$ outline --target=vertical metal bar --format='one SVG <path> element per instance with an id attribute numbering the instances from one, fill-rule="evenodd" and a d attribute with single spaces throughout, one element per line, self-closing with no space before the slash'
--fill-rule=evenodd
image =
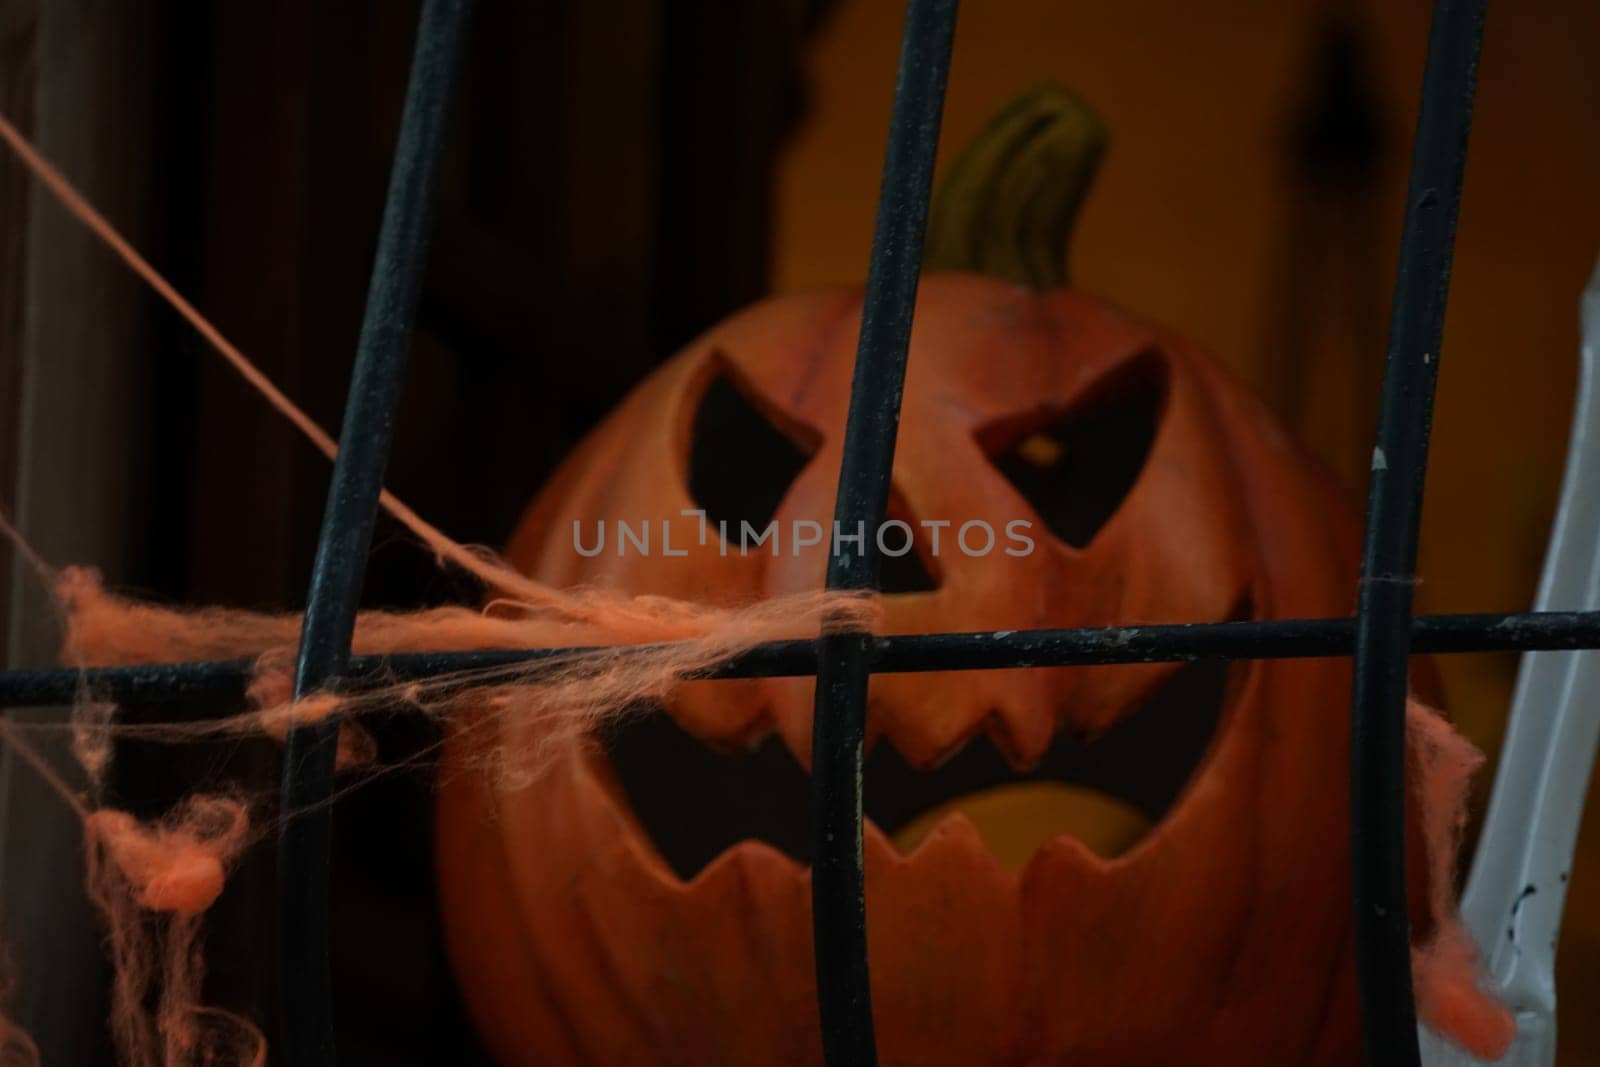
<path id="1" fill-rule="evenodd" d="M 915 298 L 918 287 L 933 170 L 957 11 L 957 0 L 910 0 L 905 23 L 848 414 L 835 510 L 836 529 L 847 535 L 865 532 L 858 542 L 834 542 L 826 578 L 829 589 L 862 589 L 876 586 L 879 563 L 874 534 L 886 511 Z M 867 634 L 827 635 L 820 644 L 812 741 L 813 874 L 813 925 L 822 1043 L 829 1065 L 869 1065 L 876 1062 L 867 956 L 862 827 L 862 770 L 870 644 Z"/>
<path id="2" fill-rule="evenodd" d="M 1366 1061 L 1373 1066 L 1419 1064 L 1410 967 L 1405 845 L 1405 712 L 1414 572 L 1433 401 L 1486 0 L 1436 0 L 1428 48 L 1391 321 L 1379 427 L 1373 456 L 1353 664 L 1351 786 L 1354 925 Z"/>
<path id="3" fill-rule="evenodd" d="M 346 667 L 424 266 L 440 157 L 459 64 L 470 0 L 425 0 L 420 16 L 405 103 L 354 368 L 311 581 L 295 679 L 296 697 L 335 685 Z M 283 828 L 280 839 L 280 941 L 283 1020 L 281 1062 L 292 1065 L 335 1063 L 329 944 L 328 887 L 337 724 L 332 722 L 292 729 L 287 740 L 282 788 Z"/>

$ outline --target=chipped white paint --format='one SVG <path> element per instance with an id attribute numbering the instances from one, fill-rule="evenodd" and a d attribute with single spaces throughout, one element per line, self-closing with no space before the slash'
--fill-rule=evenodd
<path id="1" fill-rule="evenodd" d="M 1515 1013 L 1519 1032 L 1509 1052 L 1498 1062 L 1509 1067 L 1552 1067 L 1556 1044 L 1556 999 L 1554 957 L 1576 839 L 1600 734 L 1600 651 L 1543 651 L 1524 654 L 1488 812 L 1461 905 L 1462 918 L 1485 954 L 1494 990 Z M 1582 300 L 1583 337 L 1578 388 L 1562 494 L 1534 607 L 1538 611 L 1600 609 L 1600 267 L 1599 263 Z M 1423 1030 L 1420 1035 L 1426 1067 L 1465 1067 L 1479 1062 Z"/>

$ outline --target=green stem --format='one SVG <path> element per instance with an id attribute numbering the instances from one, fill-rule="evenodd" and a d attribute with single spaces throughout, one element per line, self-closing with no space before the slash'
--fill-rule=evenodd
<path id="1" fill-rule="evenodd" d="M 941 183 L 932 205 L 924 262 L 927 270 L 969 270 L 1024 284 L 1040 292 L 1067 284 L 1067 248 L 1074 222 L 1095 175 L 1108 140 L 1103 120 L 1075 95 L 1059 87 L 1045 86 L 1024 92 L 999 112 L 968 145 Z"/>

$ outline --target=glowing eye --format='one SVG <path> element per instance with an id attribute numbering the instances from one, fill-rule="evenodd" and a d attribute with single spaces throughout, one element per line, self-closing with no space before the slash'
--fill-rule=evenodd
<path id="1" fill-rule="evenodd" d="M 1060 463 L 1064 455 L 1064 448 L 1058 440 L 1046 433 L 1040 432 L 1029 435 L 1016 446 L 1015 452 L 1019 458 L 1036 467 L 1048 469 Z"/>
<path id="2" fill-rule="evenodd" d="M 993 464 L 1033 507 L 1048 528 L 1062 541 L 1079 549 L 1087 546 L 1116 512 L 1137 481 L 1151 450 L 1166 396 L 1165 376 L 1153 358 L 1130 363 L 1126 371 L 1063 413 L 1048 413 L 1040 417 L 997 424 L 979 432 L 979 444 L 988 445 Z"/>
<path id="3" fill-rule="evenodd" d="M 886 594 L 931 592 L 941 586 L 937 561 L 923 556 L 928 550 L 927 539 L 918 528 L 918 524 L 910 514 L 898 492 L 892 492 L 886 519 L 904 521 L 912 532 L 909 546 L 903 546 L 898 538 L 885 540 L 890 550 L 880 554 L 879 589 Z"/>

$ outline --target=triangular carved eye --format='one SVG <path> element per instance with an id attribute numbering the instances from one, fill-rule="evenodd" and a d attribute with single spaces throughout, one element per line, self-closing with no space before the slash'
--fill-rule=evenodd
<path id="1" fill-rule="evenodd" d="M 1138 479 L 1148 457 L 1159 424 L 1168 390 L 1163 366 L 1153 357 L 1126 364 L 1125 370 L 1066 411 L 1006 420 L 982 429 L 976 437 L 996 467 L 1028 501 L 1055 536 L 1075 548 L 1085 548 L 1113 516 Z"/>
<path id="2" fill-rule="evenodd" d="M 927 548 L 927 535 L 911 517 L 903 499 L 897 490 L 892 490 L 886 519 L 902 521 L 910 531 L 909 536 L 903 536 L 903 531 L 896 530 L 882 539 L 882 547 L 889 550 L 880 552 L 879 563 L 879 591 L 885 594 L 922 593 L 937 590 L 941 585 L 936 562 L 931 569 L 929 560 L 923 555 Z"/>
<path id="3" fill-rule="evenodd" d="M 879 591 L 885 594 L 914 593 L 930 592 L 939 588 L 940 582 L 930 570 L 918 551 L 914 549 L 898 556 L 882 554 L 880 558 Z"/>
<path id="4" fill-rule="evenodd" d="M 719 355 L 714 372 L 703 390 L 692 424 L 687 480 L 690 494 L 712 524 L 725 520 L 731 534 L 745 521 L 760 530 L 771 520 L 782 500 L 820 442 L 820 435 L 797 423 L 769 415 L 770 408 L 732 374 L 727 364 Z"/>

